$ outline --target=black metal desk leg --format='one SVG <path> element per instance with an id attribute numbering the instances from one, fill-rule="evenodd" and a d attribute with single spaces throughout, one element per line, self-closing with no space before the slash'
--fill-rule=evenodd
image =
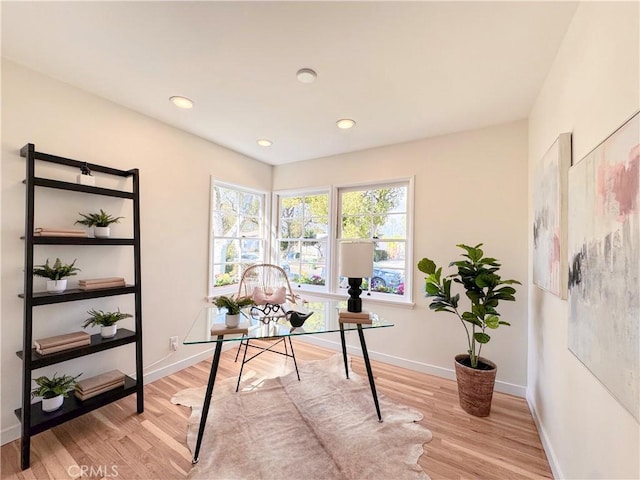
<path id="1" fill-rule="evenodd" d="M 363 330 L 361 324 L 357 324 L 358 331 L 364 360 L 366 367 L 373 398 L 375 405 L 378 418 L 379 422 L 383 422 L 382 421 L 379 404 L 373 375 L 371 367 L 367 349 Z M 343 343 L 343 349 L 344 347 L 344 341 Z"/>
<path id="2" fill-rule="evenodd" d="M 216 345 L 211 369 L 203 406 L 197 440 L 192 461 L 192 465 L 198 463 L 199 459 L 199 452 L 201 445 L 206 423 L 216 376 L 221 352 L 223 335 L 219 335 Z"/>
<path id="3" fill-rule="evenodd" d="M 342 323 L 341 322 L 339 326 L 340 328 L 340 333 L 342 350 L 344 363 L 345 368 L 346 378 L 349 379 L 348 365 L 347 358 L 347 354 L 345 336 L 344 327 Z"/>

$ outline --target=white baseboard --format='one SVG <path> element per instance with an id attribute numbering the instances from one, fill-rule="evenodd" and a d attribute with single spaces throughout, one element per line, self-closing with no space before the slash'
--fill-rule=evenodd
<path id="1" fill-rule="evenodd" d="M 527 389 L 526 396 L 527 403 L 533 419 L 538 431 L 538 435 L 540 438 L 550 466 L 554 478 L 559 479 L 566 478 L 562 473 L 557 457 L 553 449 L 549 438 L 537 412 L 533 398 L 533 395 L 530 389 Z"/>
<path id="2" fill-rule="evenodd" d="M 455 370 L 410 360 L 369 350 L 368 352 L 371 359 L 411 370 L 429 374 L 443 378 L 455 380 Z M 496 380 L 495 385 L 495 391 L 525 398 L 526 394 L 526 387 L 510 383 Z M 327 340 L 318 336 L 300 336 L 295 339 L 337 351 L 341 351 L 341 344 L 336 341 Z M 347 346 L 347 353 L 362 357 L 361 347 Z"/>

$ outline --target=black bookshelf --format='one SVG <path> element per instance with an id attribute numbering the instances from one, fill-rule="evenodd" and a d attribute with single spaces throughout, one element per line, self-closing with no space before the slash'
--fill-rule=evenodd
<path id="1" fill-rule="evenodd" d="M 35 151 L 34 144 L 27 144 L 19 152 L 26 159 L 25 227 L 24 291 L 18 296 L 23 299 L 23 349 L 15 354 L 22 359 L 22 407 L 14 410 L 21 422 L 21 466 L 24 470 L 30 466 L 30 446 L 31 436 L 131 394 L 136 394 L 138 414 L 144 411 L 142 335 L 141 267 L 140 252 L 140 202 L 138 169 L 123 170 Z M 119 329 L 115 337 L 103 340 L 99 334 L 91 335 L 91 344 L 48 355 L 39 355 L 33 347 L 33 309 L 39 306 L 126 294 L 135 294 L 135 330 Z M 39 245 L 46 246 L 56 245 L 97 246 L 126 246 L 134 248 L 134 284 L 95 290 L 68 289 L 61 293 L 33 292 L 34 249 Z M 76 192 L 83 194 L 108 196 L 132 201 L 133 221 L 133 238 L 42 237 L 34 235 L 35 199 L 36 187 L 48 188 Z M 65 399 L 62 407 L 54 412 L 42 412 L 41 402 L 31 405 L 32 371 L 47 366 L 121 346 L 135 343 L 135 378 L 126 377 L 124 386 L 104 393 L 88 400 L 82 401 L 72 396 Z M 132 177 L 132 192 L 79 184 L 34 176 L 36 160 L 79 169 L 86 166 L 92 171 L 122 177 Z"/>

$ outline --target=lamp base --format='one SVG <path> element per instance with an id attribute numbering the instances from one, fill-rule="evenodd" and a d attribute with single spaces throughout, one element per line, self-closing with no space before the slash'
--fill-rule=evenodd
<path id="1" fill-rule="evenodd" d="M 362 312 L 362 301 L 359 297 L 362 292 L 361 287 L 362 282 L 362 278 L 354 278 L 348 277 L 348 283 L 350 287 L 348 290 L 350 297 L 347 303 L 347 311 L 357 313 Z"/>

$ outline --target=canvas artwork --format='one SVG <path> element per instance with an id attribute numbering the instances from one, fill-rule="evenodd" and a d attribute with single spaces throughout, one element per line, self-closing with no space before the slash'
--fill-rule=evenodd
<path id="1" fill-rule="evenodd" d="M 538 173 L 534 180 L 533 190 L 534 194 L 533 249 L 533 283 L 563 299 L 567 298 L 566 280 L 567 276 L 567 249 L 566 228 L 567 202 L 566 197 L 568 172 L 571 161 L 571 133 L 563 133 L 556 140 L 543 157 Z"/>
<path id="2" fill-rule="evenodd" d="M 640 198 L 640 115 L 636 114 L 569 171 L 569 299 L 570 309 L 568 339 L 570 349 L 628 411 L 640 421 Z"/>

